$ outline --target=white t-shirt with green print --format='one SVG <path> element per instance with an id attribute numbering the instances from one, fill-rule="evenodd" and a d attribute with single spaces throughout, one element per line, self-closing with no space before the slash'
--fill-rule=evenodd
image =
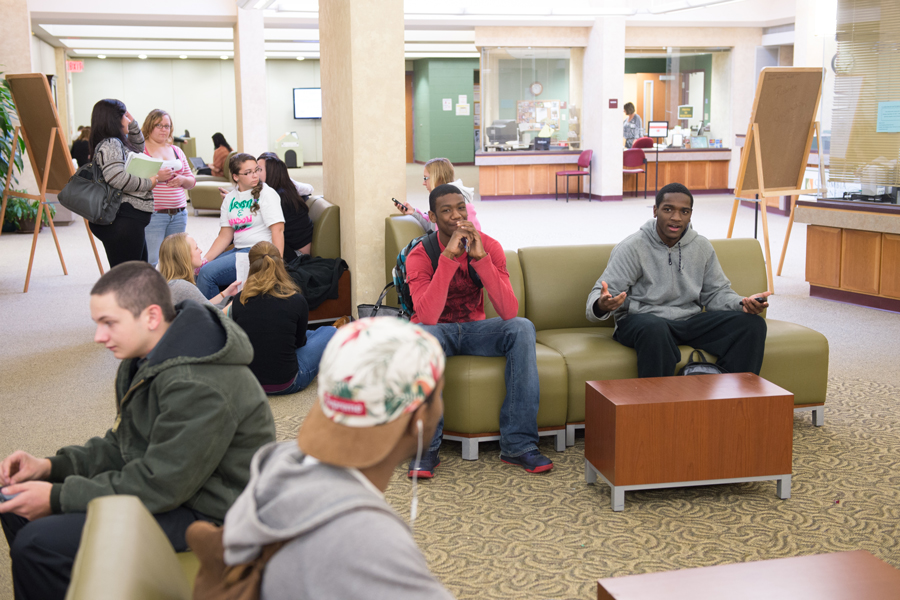
<path id="1" fill-rule="evenodd" d="M 234 246 L 239 249 L 248 248 L 261 241 L 272 242 L 270 228 L 273 224 L 285 222 L 281 206 L 281 199 L 277 192 L 264 183 L 258 201 L 252 197 L 252 189 L 241 193 L 236 188 L 225 196 L 220 212 L 220 227 L 232 227 L 234 231 Z M 255 213 L 251 210 L 255 201 L 259 203 L 259 208 Z"/>

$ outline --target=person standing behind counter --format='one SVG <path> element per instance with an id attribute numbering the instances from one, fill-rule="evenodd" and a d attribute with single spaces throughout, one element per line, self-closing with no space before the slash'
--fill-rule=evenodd
<path id="1" fill-rule="evenodd" d="M 196 180 L 191 171 L 184 153 L 178 147 L 173 145 L 173 125 L 171 117 L 165 110 L 154 109 L 146 117 L 142 127 L 142 132 L 145 139 L 145 153 L 150 156 L 165 161 L 159 173 L 160 180 L 153 189 L 154 209 L 150 222 L 145 231 L 149 264 L 156 266 L 158 262 L 160 245 L 167 236 L 185 231 L 187 223 L 186 203 L 187 195 L 185 191 L 194 187 Z M 169 167 L 177 163 L 178 167 Z"/>
<path id="2" fill-rule="evenodd" d="M 625 139 L 626 148 L 631 148 L 634 141 L 643 136 L 643 129 L 641 117 L 635 113 L 635 108 L 632 102 L 628 102 L 623 107 L 626 117 L 623 126 L 623 135 Z"/>
<path id="3" fill-rule="evenodd" d="M 226 166 L 225 161 L 228 155 L 233 150 L 227 142 L 223 134 L 217 132 L 211 137 L 214 144 L 214 153 L 212 163 L 210 167 L 212 176 L 223 177 Z"/>

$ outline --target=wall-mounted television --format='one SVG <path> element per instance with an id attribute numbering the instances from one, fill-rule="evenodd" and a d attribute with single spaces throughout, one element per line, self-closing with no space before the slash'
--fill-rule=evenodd
<path id="1" fill-rule="evenodd" d="M 293 88 L 293 95 L 294 119 L 322 119 L 322 109 L 321 88 Z"/>

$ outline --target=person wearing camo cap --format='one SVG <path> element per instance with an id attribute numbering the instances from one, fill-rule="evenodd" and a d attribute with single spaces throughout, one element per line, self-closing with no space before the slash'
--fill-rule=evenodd
<path id="1" fill-rule="evenodd" d="M 252 458 L 250 483 L 226 516 L 223 539 L 226 565 L 236 565 L 253 561 L 267 545 L 286 542 L 265 565 L 259 597 L 269 600 L 287 598 L 449 599 L 453 597 L 432 575 L 411 534 L 417 501 L 415 483 L 409 527 L 387 503 L 383 495 L 397 466 L 412 457 L 422 458 L 423 442 L 431 439 L 443 410 L 442 394 L 445 357 L 438 340 L 418 326 L 399 319 L 371 318 L 353 322 L 339 329 L 324 350 L 318 377 L 318 399 L 301 426 L 297 440 L 266 445 Z"/>

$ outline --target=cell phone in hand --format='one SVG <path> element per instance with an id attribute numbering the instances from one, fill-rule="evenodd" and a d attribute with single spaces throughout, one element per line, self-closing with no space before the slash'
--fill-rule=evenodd
<path id="1" fill-rule="evenodd" d="M 395 198 L 392 198 L 393 203 L 399 208 L 401 209 L 405 209 L 405 207 L 400 201 Z"/>
<path id="2" fill-rule="evenodd" d="M 763 297 L 754 297 L 753 300 L 758 303 L 761 304 L 767 302 L 767 299 Z"/>
<path id="3" fill-rule="evenodd" d="M 4 502 L 12 499 L 19 495 L 20 494 L 14 494 L 8 495 L 1 492 L 0 493 L 0 502 Z"/>

